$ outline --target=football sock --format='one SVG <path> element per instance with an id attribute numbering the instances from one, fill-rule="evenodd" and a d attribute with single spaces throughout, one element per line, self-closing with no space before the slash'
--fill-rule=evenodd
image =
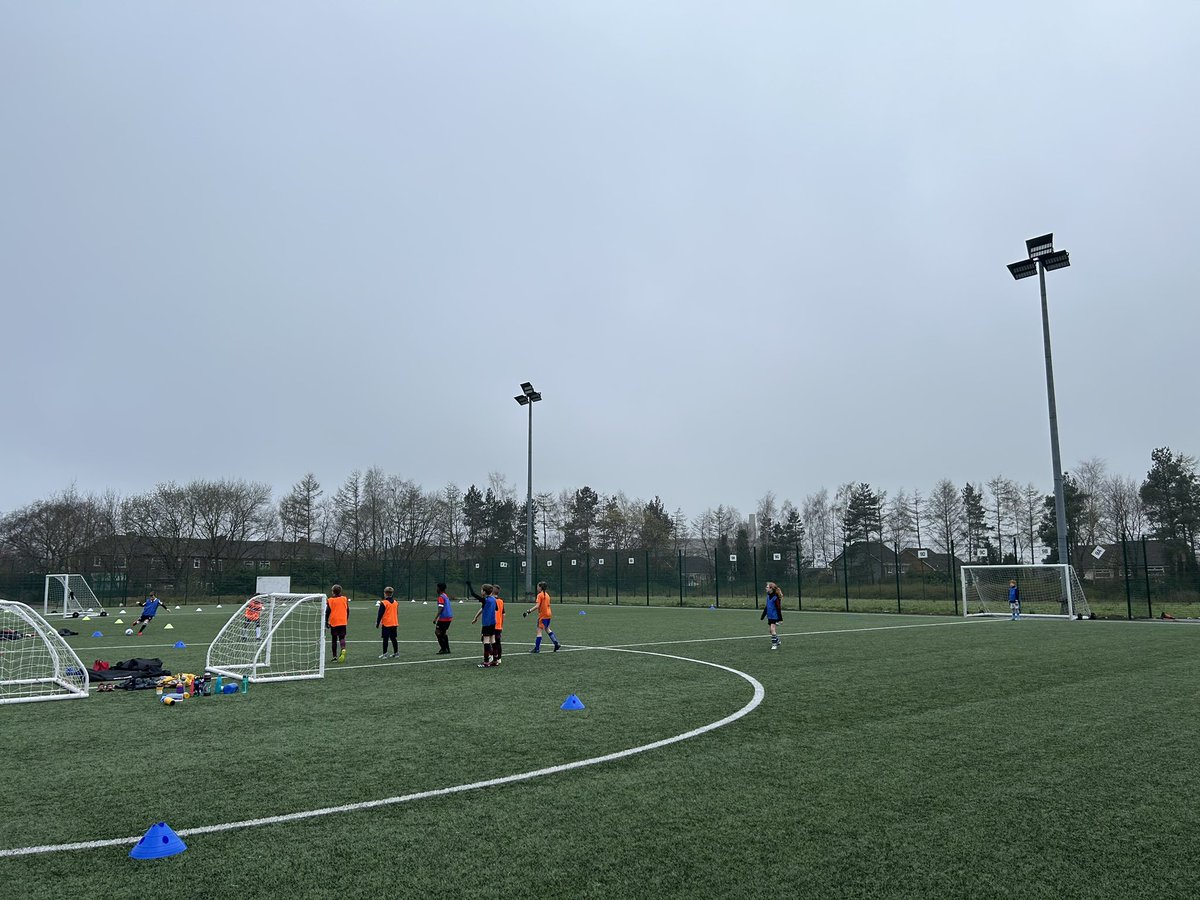
<path id="1" fill-rule="evenodd" d="M 538 635 L 535 639 L 535 651 L 540 650 L 540 646 L 542 641 L 542 637 Z"/>
<path id="2" fill-rule="evenodd" d="M 553 643 L 557 645 L 558 643 L 557 639 L 553 631 L 547 630 L 548 635 Z"/>

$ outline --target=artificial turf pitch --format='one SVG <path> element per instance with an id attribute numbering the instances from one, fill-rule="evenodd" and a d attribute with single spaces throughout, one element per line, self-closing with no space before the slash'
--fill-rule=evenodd
<path id="1" fill-rule="evenodd" d="M 137 836 L 158 820 L 181 830 L 420 793 L 602 756 L 682 734 L 731 715 L 753 702 L 754 687 L 735 673 L 671 657 L 708 661 L 746 673 L 765 687 L 763 702 L 739 720 L 686 740 L 608 762 L 495 786 L 287 822 L 185 836 L 187 852 L 161 861 L 131 861 L 127 845 L 0 858 L 0 881 L 14 896 L 345 897 L 1194 897 L 1200 869 L 1193 838 L 1200 824 L 1194 756 L 1200 735 L 1200 693 L 1195 680 L 1200 627 L 1184 624 L 979 620 L 864 614 L 786 613 L 781 651 L 770 651 L 764 625 L 752 611 L 608 607 L 556 605 L 555 627 L 565 651 L 531 656 L 532 620 L 508 613 L 503 666 L 481 671 L 477 631 L 460 618 L 451 631 L 454 656 L 435 657 L 430 604 L 401 604 L 401 658 L 379 661 L 371 605 L 354 604 L 349 659 L 316 681 L 251 686 L 246 696 L 197 698 L 166 708 L 149 691 L 102 694 L 83 700 L 0 708 L 6 771 L 0 849 Z M 207 642 L 233 608 L 161 613 L 144 638 L 129 638 L 101 619 L 113 635 L 70 638 L 85 661 L 159 655 L 171 671 L 201 671 Z M 583 712 L 558 709 L 572 692 L 585 702 Z M 625 647 L 662 655 L 607 652 L 601 647 Z"/>

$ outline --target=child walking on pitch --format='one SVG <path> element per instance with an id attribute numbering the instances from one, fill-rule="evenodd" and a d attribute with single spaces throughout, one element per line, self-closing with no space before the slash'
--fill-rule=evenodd
<path id="1" fill-rule="evenodd" d="M 544 631 L 554 645 L 555 653 L 560 649 L 561 645 L 550 626 L 551 620 L 551 600 L 548 590 L 548 582 L 538 582 L 538 592 L 535 604 L 523 613 L 522 618 L 537 609 L 537 626 L 534 648 L 529 652 L 539 653 Z"/>
<path id="2" fill-rule="evenodd" d="M 346 658 L 346 637 L 348 621 L 348 598 L 342 595 L 342 587 L 338 584 L 334 584 L 331 589 L 332 593 L 327 599 L 326 616 L 326 626 L 330 629 L 331 645 L 331 653 L 335 661 L 344 662 Z"/>
<path id="3" fill-rule="evenodd" d="M 435 632 L 439 645 L 438 655 L 450 654 L 448 634 L 448 629 L 452 623 L 453 617 L 452 598 L 448 595 L 445 583 L 437 583 L 436 587 L 438 591 L 437 604 L 438 609 L 434 620 Z"/>
<path id="4" fill-rule="evenodd" d="M 1015 579 L 1009 581 L 1008 596 L 1008 600 L 1010 607 L 1011 617 L 1014 621 L 1020 619 L 1020 599 L 1018 586 Z"/>
<path id="5" fill-rule="evenodd" d="M 472 624 L 482 619 L 481 635 L 483 646 L 483 662 L 478 665 L 482 668 L 498 665 L 493 659 L 493 646 L 495 633 L 496 615 L 496 599 L 494 595 L 495 587 L 490 584 L 483 585 L 484 593 L 481 600 L 481 607 L 472 620 Z"/>
<path id="6" fill-rule="evenodd" d="M 766 585 L 766 600 L 760 620 L 767 619 L 771 638 L 771 651 L 777 650 L 780 645 L 780 638 L 777 631 L 777 624 L 782 621 L 782 596 L 776 583 L 769 581 Z"/>
<path id="7" fill-rule="evenodd" d="M 389 586 L 385 588 L 383 597 L 379 602 L 377 609 L 377 620 L 376 627 L 381 628 L 382 644 L 382 651 L 378 658 L 383 660 L 387 655 L 389 640 L 392 647 L 391 658 L 398 656 L 398 645 L 397 641 L 398 627 L 398 610 L 393 588 Z"/>

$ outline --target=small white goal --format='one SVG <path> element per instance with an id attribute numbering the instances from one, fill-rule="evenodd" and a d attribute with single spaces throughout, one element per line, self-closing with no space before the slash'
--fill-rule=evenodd
<path id="1" fill-rule="evenodd" d="M 262 682 L 322 678 L 324 673 L 325 655 L 324 631 L 326 595 L 271 593 L 256 595 L 243 603 L 222 627 L 208 649 L 206 667 L 212 673 L 239 679 L 247 675 L 252 682 Z"/>
<path id="2" fill-rule="evenodd" d="M 0 704 L 88 697 L 89 675 L 76 653 L 47 621 L 28 605 L 14 601 L 0 600 Z"/>
<path id="3" fill-rule="evenodd" d="M 65 618 L 105 614 L 102 606 L 84 577 L 77 574 L 48 574 L 45 579 L 43 615 L 60 614 Z"/>
<path id="4" fill-rule="evenodd" d="M 1088 618 L 1092 614 L 1079 579 L 1073 567 L 1066 564 L 962 566 L 963 616 L 1010 616 L 1009 590 L 1012 582 L 1016 583 L 1021 617 L 1046 618 Z"/>

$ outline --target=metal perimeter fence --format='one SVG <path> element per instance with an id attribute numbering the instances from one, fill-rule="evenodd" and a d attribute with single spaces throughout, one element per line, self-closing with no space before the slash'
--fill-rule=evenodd
<path id="1" fill-rule="evenodd" d="M 692 551 L 603 550 L 535 553 L 533 583 L 546 582 L 555 600 L 569 603 L 759 609 L 768 580 L 780 585 L 786 610 L 873 612 L 954 615 L 961 613 L 958 574 L 933 570 L 913 571 L 901 561 L 845 551 L 828 566 L 807 565 L 798 549 L 752 549 L 748 559 Z M 446 582 L 451 596 L 466 597 L 466 581 L 497 584 L 504 598 L 525 600 L 525 560 L 519 555 L 408 560 L 298 559 L 270 562 L 231 562 L 220 571 L 166 576 L 148 561 L 131 560 L 123 570 L 81 572 L 105 608 L 140 602 L 152 588 L 168 603 L 202 603 L 245 599 L 254 593 L 258 575 L 290 575 L 293 592 L 326 592 L 337 582 L 350 598 L 377 597 L 390 585 L 400 600 L 433 600 L 438 582 Z M 1122 565 L 1115 570 L 1079 570 L 1089 605 L 1098 616 L 1109 618 L 1200 617 L 1200 576 L 1147 564 L 1144 540 L 1123 543 Z M 45 576 L 10 565 L 0 571 L 0 597 L 42 607 Z"/>

